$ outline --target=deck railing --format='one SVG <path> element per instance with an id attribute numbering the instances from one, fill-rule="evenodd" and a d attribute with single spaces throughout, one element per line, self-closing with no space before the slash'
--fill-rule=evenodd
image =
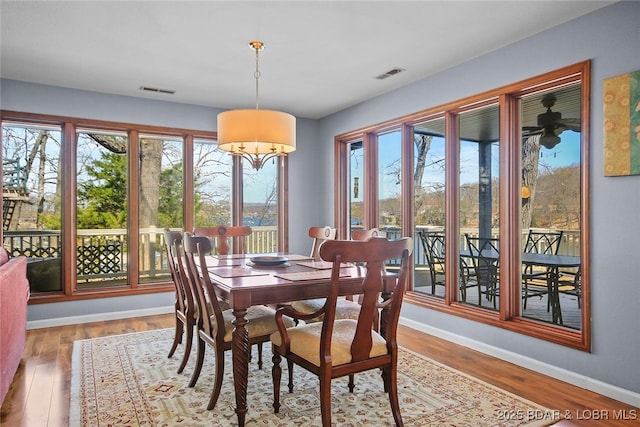
<path id="1" fill-rule="evenodd" d="M 76 263 L 78 287 L 88 288 L 104 284 L 103 282 L 126 284 L 128 267 L 129 249 L 126 229 L 86 230 L 77 230 Z M 5 231 L 3 244 L 12 257 L 21 255 L 41 260 L 59 260 L 62 253 L 62 241 L 60 231 L 56 230 L 45 231 L 32 230 L 28 231 Z M 152 282 L 169 277 L 168 264 L 165 255 L 163 229 L 154 227 L 140 229 L 138 260 L 140 282 Z M 248 253 L 268 253 L 277 251 L 277 228 L 272 226 L 252 227 L 252 233 L 246 240 Z M 579 255 L 579 231 L 564 231 L 559 253 L 565 255 Z M 420 230 L 437 230 L 433 227 L 418 226 L 414 235 L 414 263 L 417 268 L 426 268 L 427 262 L 418 234 Z M 393 239 L 401 237 L 401 229 L 397 227 L 380 228 L 385 231 L 388 238 Z M 467 248 L 463 233 L 475 234 L 476 230 L 461 230 L 460 249 Z M 494 229 L 494 236 L 498 237 L 498 231 Z M 526 239 L 526 231 L 523 235 L 523 243 Z"/>

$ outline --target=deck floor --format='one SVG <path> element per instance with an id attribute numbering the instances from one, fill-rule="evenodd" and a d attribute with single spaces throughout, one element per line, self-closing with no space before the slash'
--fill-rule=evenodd
<path id="1" fill-rule="evenodd" d="M 563 321 L 562 325 L 568 328 L 579 330 L 581 329 L 581 309 L 578 305 L 577 296 L 560 293 L 560 304 Z M 549 323 L 552 323 L 552 313 L 547 310 L 547 295 L 528 298 L 526 310 L 523 310 L 523 317 Z M 431 295 L 432 291 L 430 277 L 427 271 L 416 271 L 414 288 L 415 292 Z M 478 291 L 477 287 L 467 288 L 466 301 L 468 304 L 478 306 Z M 480 306 L 492 310 L 494 309 L 493 302 L 483 297 L 480 301 Z M 436 297 L 444 298 L 444 286 L 436 286 Z"/>

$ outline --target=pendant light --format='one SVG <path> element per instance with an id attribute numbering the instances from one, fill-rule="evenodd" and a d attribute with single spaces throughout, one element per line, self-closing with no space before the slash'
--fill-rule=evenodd
<path id="1" fill-rule="evenodd" d="M 257 170 L 261 169 L 267 160 L 275 157 L 284 156 L 296 150 L 296 120 L 294 116 L 284 112 L 269 110 L 260 110 L 259 105 L 259 53 L 265 46 L 263 42 L 253 41 L 248 44 L 256 53 L 256 69 L 254 74 L 256 85 L 256 100 L 255 109 L 231 110 L 218 114 L 217 121 L 218 148 L 245 159 Z"/>

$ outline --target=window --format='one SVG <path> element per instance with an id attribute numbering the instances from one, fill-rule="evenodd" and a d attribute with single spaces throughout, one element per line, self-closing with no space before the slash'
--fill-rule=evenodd
<path id="1" fill-rule="evenodd" d="M 460 273 L 461 292 L 465 296 L 459 301 L 486 310 L 498 311 L 500 307 L 499 259 L 490 259 L 480 256 L 484 251 L 475 254 L 475 249 L 494 247 L 499 250 L 499 241 L 489 240 L 498 238 L 500 233 L 500 146 L 499 123 L 499 105 L 493 104 L 462 110 L 458 116 L 459 154 L 458 166 L 459 172 L 459 184 L 458 195 L 460 263 L 463 267 Z"/>
<path id="2" fill-rule="evenodd" d="M 39 125 L 6 121 L 2 127 L 3 190 L 3 244 L 12 258 L 23 255 L 30 258 L 27 270 L 32 292 L 52 293 L 62 291 L 62 238 L 61 233 L 63 216 L 61 172 L 62 142 L 62 130 L 60 126 L 43 124 Z"/>
<path id="3" fill-rule="evenodd" d="M 415 124 L 413 131 L 413 156 L 414 220 L 417 244 L 414 253 L 414 292 L 422 293 L 439 298 L 445 298 L 445 275 L 444 255 L 446 209 L 445 200 L 445 123 L 444 118 L 441 117 Z"/>
<path id="4" fill-rule="evenodd" d="M 76 212 L 76 237 L 75 241 L 76 289 L 85 290 L 98 287 L 127 285 L 129 258 L 127 229 L 129 216 L 127 207 L 129 180 L 129 157 L 128 153 L 129 141 L 127 134 L 120 132 L 110 132 L 96 129 L 86 130 L 82 129 L 76 133 Z M 74 254 L 68 253 L 69 258 Z"/>
<path id="5" fill-rule="evenodd" d="M 119 124 L 90 120 L 2 111 L 3 193 L 3 245 L 13 256 L 25 255 L 31 258 L 28 267 L 32 303 L 88 298 L 154 292 L 162 292 L 172 289 L 163 238 L 163 229 L 191 230 L 195 225 L 236 224 L 250 222 L 254 231 L 250 245 L 255 252 L 286 250 L 286 204 L 279 202 L 286 175 L 287 158 L 281 158 L 257 172 L 251 169 L 242 170 L 242 161 L 216 149 L 216 133 L 139 125 Z M 244 185 L 244 192 L 232 190 Z"/>
<path id="6" fill-rule="evenodd" d="M 378 209 L 377 227 L 384 231 L 389 235 L 396 235 L 400 232 L 402 225 L 402 183 L 401 179 L 402 175 L 402 168 L 401 155 L 402 147 L 401 132 L 397 131 L 379 134 L 376 145 L 378 156 L 377 168 L 378 174 L 377 182 L 378 194 L 378 199 L 377 203 Z"/>
<path id="7" fill-rule="evenodd" d="M 199 139 L 194 141 L 193 148 L 193 155 L 194 219 L 194 226 L 214 226 L 219 224 L 232 225 L 232 157 L 226 152 L 217 149 L 216 141 Z"/>
<path id="8" fill-rule="evenodd" d="M 259 170 L 255 170 L 248 162 L 243 161 L 243 191 L 242 224 L 252 227 L 252 235 L 248 237 L 247 246 L 247 252 L 254 253 L 276 252 L 278 248 L 278 167 L 277 158 L 264 164 Z"/>
<path id="9" fill-rule="evenodd" d="M 349 159 L 349 177 L 347 181 L 351 186 L 351 190 L 348 197 L 349 214 L 348 229 L 346 235 L 351 236 L 351 232 L 355 229 L 363 229 L 365 223 L 364 212 L 363 195 L 364 189 L 367 184 L 364 178 L 363 159 L 364 154 L 362 140 L 348 145 Z"/>
<path id="10" fill-rule="evenodd" d="M 583 350 L 590 350 L 588 251 L 588 206 L 585 195 L 588 191 L 587 137 L 590 63 L 587 61 L 472 97 L 394 120 L 335 137 L 338 151 L 336 221 L 342 236 L 353 227 L 354 190 L 364 211 L 362 216 L 367 227 L 396 228 L 415 239 L 413 283 L 405 298 L 409 302 Z M 352 179 L 361 173 L 370 177 L 364 187 L 358 178 L 357 188 Z M 412 171 L 402 170 L 405 164 L 411 165 Z M 409 224 L 402 222 L 408 217 L 414 222 Z M 349 206 L 349 216 L 341 212 Z"/>

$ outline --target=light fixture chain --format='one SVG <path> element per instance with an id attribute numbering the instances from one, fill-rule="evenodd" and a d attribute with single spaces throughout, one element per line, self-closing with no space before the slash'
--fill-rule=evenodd
<path id="1" fill-rule="evenodd" d="M 260 109 L 259 108 L 259 79 L 260 75 L 259 66 L 259 52 L 260 48 L 256 48 L 255 50 L 256 54 L 256 70 L 254 74 L 255 79 L 256 83 L 256 110 Z"/>

